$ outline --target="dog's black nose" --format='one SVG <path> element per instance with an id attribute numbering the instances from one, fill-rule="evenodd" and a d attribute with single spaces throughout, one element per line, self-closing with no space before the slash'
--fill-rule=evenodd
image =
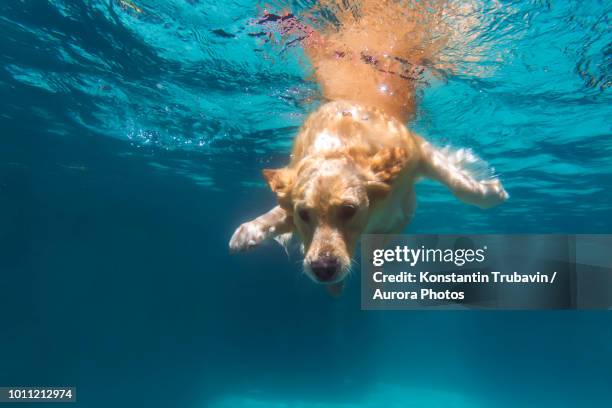
<path id="1" fill-rule="evenodd" d="M 319 281 L 323 282 L 327 282 L 332 280 L 335 278 L 340 266 L 339 260 L 335 257 L 329 256 L 323 256 L 311 262 L 310 266 L 314 274 Z"/>

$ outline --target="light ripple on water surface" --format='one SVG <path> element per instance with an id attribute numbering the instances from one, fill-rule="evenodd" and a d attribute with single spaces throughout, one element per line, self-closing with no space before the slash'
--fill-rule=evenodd
<path id="1" fill-rule="evenodd" d="M 320 102 L 316 85 L 306 79 L 308 69 L 297 46 L 279 55 L 254 37 L 251 22 L 264 5 L 250 0 L 225 2 L 172 0 L 95 1 L 6 2 L 0 6 L 0 31 L 4 34 L 0 52 L 4 68 L 0 72 L 0 90 L 13 96 L 3 101 L 2 120 L 28 116 L 48 123 L 50 132 L 66 133 L 67 124 L 91 133 L 123 139 L 163 159 L 163 151 L 190 152 L 192 161 L 206 163 L 188 170 L 169 161 L 163 165 L 192 177 L 204 188 L 220 187 L 217 178 L 227 169 L 245 186 L 258 185 L 256 171 L 268 164 L 281 163 L 302 120 Z M 533 200 L 569 200 L 578 209 L 587 201 L 600 211 L 610 211 L 612 102 L 611 98 L 612 36 L 609 27 L 612 3 L 599 1 L 533 1 L 501 2 L 453 2 L 463 7 L 465 19 L 477 21 L 478 30 L 456 31 L 462 37 L 447 52 L 456 69 L 441 76 L 432 76 L 429 85 L 420 91 L 420 110 L 411 127 L 438 143 L 471 148 L 495 167 L 512 195 L 513 209 L 505 205 L 509 214 Z M 308 8 L 313 2 L 276 2 L 272 6 L 299 11 Z M 432 187 L 431 203 L 443 198 L 443 191 Z M 240 170 L 231 169 L 235 162 L 243 163 Z M 526 205 L 524 211 L 543 209 Z"/>

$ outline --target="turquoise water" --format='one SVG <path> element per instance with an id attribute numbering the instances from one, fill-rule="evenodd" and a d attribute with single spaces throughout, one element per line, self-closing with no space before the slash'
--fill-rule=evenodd
<path id="1" fill-rule="evenodd" d="M 301 274 L 298 253 L 287 257 L 281 247 L 270 245 L 237 257 L 227 254 L 227 242 L 235 226 L 269 208 L 275 200 L 261 180 L 260 169 L 285 164 L 292 139 L 302 121 L 322 100 L 298 46 L 281 49 L 262 43 L 253 22 L 263 6 L 254 1 L 59 1 L 11 0 L 0 3 L 0 130 L 0 314 L 0 385 L 75 385 L 78 389 L 78 406 L 221 407 L 596 407 L 612 404 L 612 315 L 602 312 L 360 312 L 358 279 L 351 279 L 341 299 L 333 299 Z M 410 126 L 439 145 L 471 148 L 494 168 L 512 197 L 505 205 L 485 212 L 459 203 L 442 187 L 426 181 L 418 186 L 418 209 L 409 233 L 612 233 L 612 119 L 610 1 L 504 1 L 474 3 L 468 14 L 478 20 L 479 33 L 457 47 L 457 69 L 429 78 L 419 91 L 419 111 Z M 274 2 L 274 9 L 304 10 L 311 2 Z"/>

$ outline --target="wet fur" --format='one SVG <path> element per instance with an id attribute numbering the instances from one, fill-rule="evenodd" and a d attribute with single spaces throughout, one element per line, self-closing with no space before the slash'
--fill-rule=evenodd
<path id="1" fill-rule="evenodd" d="M 368 233 L 390 234 L 403 231 L 412 218 L 415 205 L 414 183 L 421 177 L 430 177 L 443 183 L 462 201 L 485 208 L 499 204 L 509 198 L 498 179 L 479 180 L 460 164 L 450 152 L 437 149 L 407 128 L 404 124 L 414 112 L 414 83 L 389 73 L 391 68 L 381 73 L 380 67 L 358 61 L 365 46 L 370 54 L 385 55 L 393 53 L 415 65 L 434 59 L 440 47 L 439 42 L 426 41 L 426 23 L 437 24 L 432 18 L 417 18 L 424 13 L 420 6 L 409 11 L 392 1 L 363 1 L 357 19 L 353 13 L 338 13 L 342 28 L 316 31 L 305 42 L 305 47 L 325 96 L 329 100 L 307 118 L 295 139 L 290 162 L 285 168 L 264 170 L 264 175 L 279 204 L 267 213 L 240 226 L 230 240 L 230 249 L 234 251 L 246 250 L 268 239 L 292 233 L 304 244 L 304 269 L 316 282 L 309 265 L 321 256 L 332 256 L 340 260 L 341 271 L 333 282 L 327 282 L 331 293 L 339 293 L 343 280 L 349 272 L 354 250 L 361 234 Z M 400 25 L 402 32 L 395 32 L 378 24 L 381 17 L 402 15 L 409 24 Z M 355 207 L 355 214 L 347 220 L 342 217 L 345 206 Z M 443 2 L 435 2 L 438 8 Z M 339 48 L 343 56 L 338 58 Z"/>

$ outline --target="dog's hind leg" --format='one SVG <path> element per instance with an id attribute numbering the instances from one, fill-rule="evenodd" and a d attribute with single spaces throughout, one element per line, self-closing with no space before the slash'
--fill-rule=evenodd
<path id="1" fill-rule="evenodd" d="M 238 227 L 232 236 L 229 243 L 229 247 L 232 252 L 244 251 L 258 245 L 267 239 L 275 237 L 292 231 L 293 225 L 292 217 L 286 213 L 287 212 L 278 205 L 268 212 L 248 222 L 244 223 Z"/>
<path id="2" fill-rule="evenodd" d="M 457 198 L 464 202 L 483 208 L 489 208 L 502 203 L 509 197 L 498 178 L 479 180 L 469 170 L 466 165 L 477 161 L 473 155 L 468 151 L 463 150 L 453 153 L 446 152 L 435 148 L 424 141 L 422 145 L 421 173 L 446 185 Z"/>

